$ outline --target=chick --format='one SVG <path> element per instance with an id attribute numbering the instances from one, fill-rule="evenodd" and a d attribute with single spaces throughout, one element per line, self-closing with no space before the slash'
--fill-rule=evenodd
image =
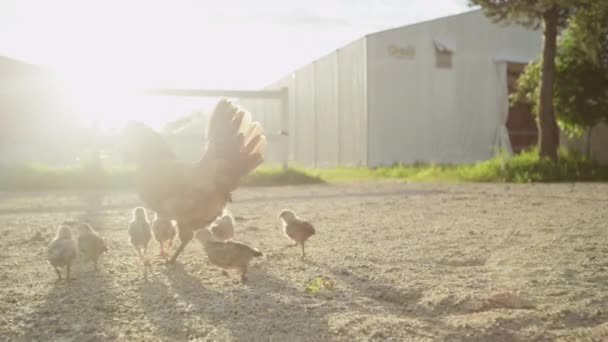
<path id="1" fill-rule="evenodd" d="M 242 242 L 230 241 L 220 241 L 214 238 L 210 230 L 204 228 L 197 231 L 195 236 L 201 244 L 211 263 L 223 269 L 223 273 L 229 269 L 237 269 L 241 275 L 241 282 L 247 281 L 246 274 L 250 260 L 254 257 L 259 257 L 263 255 L 260 251 Z"/>
<path id="2" fill-rule="evenodd" d="M 152 231 L 156 240 L 160 246 L 160 256 L 167 256 L 171 249 L 172 242 L 176 235 L 176 229 L 172 221 L 166 218 L 162 217 L 155 213 L 152 225 Z M 165 251 L 164 246 L 166 242 L 168 251 Z"/>
<path id="3" fill-rule="evenodd" d="M 105 239 L 98 234 L 91 226 L 85 223 L 83 223 L 78 226 L 78 250 L 84 261 L 92 261 L 94 265 L 94 269 L 97 270 L 97 265 L 99 257 L 104 253 L 108 251 L 107 245 Z"/>
<path id="4" fill-rule="evenodd" d="M 145 208 L 141 207 L 136 207 L 133 211 L 133 217 L 131 222 L 130 222 L 128 230 L 130 238 L 129 240 L 139 258 L 142 263 L 146 263 L 144 257 L 147 251 L 147 247 L 151 238 L 152 232 L 151 234 L 150 224 L 148 220 Z"/>
<path id="5" fill-rule="evenodd" d="M 217 220 L 211 225 L 210 230 L 211 232 L 217 240 L 224 241 L 231 240 L 234 236 L 234 230 L 233 217 L 229 213 L 225 213 L 222 217 Z"/>
<path id="6" fill-rule="evenodd" d="M 310 223 L 302 219 L 289 210 L 284 210 L 280 213 L 279 218 L 281 219 L 285 236 L 294 242 L 293 246 L 301 245 L 302 251 L 302 259 L 306 257 L 304 244 L 309 237 L 315 234 L 315 230 L 314 226 Z"/>
<path id="7" fill-rule="evenodd" d="M 57 231 L 55 238 L 51 241 L 47 247 L 47 258 L 55 270 L 58 276 L 57 281 L 61 281 L 62 277 L 59 268 L 66 266 L 66 278 L 68 282 L 70 279 L 70 275 L 71 265 L 77 254 L 76 242 L 72 239 L 72 234 L 69 228 L 65 226 L 60 226 Z"/>

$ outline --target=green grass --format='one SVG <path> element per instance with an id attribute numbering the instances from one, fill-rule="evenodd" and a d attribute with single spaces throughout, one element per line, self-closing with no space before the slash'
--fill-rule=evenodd
<path id="1" fill-rule="evenodd" d="M 324 183 L 325 181 L 309 170 L 303 168 L 289 167 L 285 172 L 281 166 L 269 166 L 267 167 L 260 167 L 242 180 L 241 184 L 244 186 L 273 186 L 296 185 L 315 184 Z"/>
<path id="2" fill-rule="evenodd" d="M 29 190 L 60 189 L 64 190 L 77 189 L 81 190 L 92 189 L 132 189 L 135 172 L 135 167 L 123 166 L 105 166 L 101 169 L 89 167 L 85 165 L 59 166 L 53 166 L 37 164 L 1 164 L 0 169 L 0 190 Z M 241 185 L 246 186 L 271 186 L 317 184 L 324 182 L 321 178 L 304 169 L 290 167 L 287 171 L 283 171 L 281 167 L 275 166 L 259 168 L 243 179 Z"/>
<path id="3" fill-rule="evenodd" d="M 242 181 L 242 186 L 271 186 L 317 184 L 329 182 L 349 182 L 385 179 L 395 179 L 416 182 L 514 182 L 518 183 L 541 182 L 608 181 L 608 166 L 601 166 L 580 155 L 561 150 L 559 162 L 539 159 L 536 151 L 532 150 L 510 157 L 500 154 L 491 159 L 473 164 L 451 165 L 424 164 L 404 165 L 400 164 L 374 168 L 351 167 L 309 168 L 291 166 L 286 172 L 279 166 L 260 167 Z M 106 166 L 101 169 L 81 165 L 57 167 L 35 164 L 0 165 L 0 190 L 82 189 L 126 189 L 132 186 L 135 168 L 124 166 Z"/>
<path id="4" fill-rule="evenodd" d="M 134 172 L 134 168 L 123 166 L 114 166 L 101 169 L 90 168 L 83 165 L 57 166 L 53 166 L 38 164 L 4 164 L 0 166 L 0 190 L 29 190 L 52 189 L 117 189 L 129 187 L 132 182 Z"/>
<path id="5" fill-rule="evenodd" d="M 540 182 L 552 182 L 597 181 L 604 182 L 608 181 L 608 165 L 603 166 L 593 162 L 581 155 L 564 150 L 560 150 L 558 163 L 547 159 L 539 159 L 537 150 L 529 150 L 513 156 L 499 154 L 491 159 L 471 164 L 450 165 L 428 164 L 420 163 L 412 165 L 399 164 L 370 169 L 364 168 L 338 168 L 323 170 L 318 170 L 320 178 L 329 181 L 354 181 L 364 179 L 384 179 L 389 178 L 417 182 L 512 182 L 517 183 Z"/>

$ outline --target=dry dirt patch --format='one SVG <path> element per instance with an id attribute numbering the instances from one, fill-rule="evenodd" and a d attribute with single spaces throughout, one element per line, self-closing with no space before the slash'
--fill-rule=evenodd
<path id="1" fill-rule="evenodd" d="M 176 266 L 167 268 L 157 256 L 159 246 L 152 244 L 152 265 L 147 269 L 139 265 L 127 241 L 126 229 L 131 207 L 139 202 L 131 193 L 0 193 L 0 336 L 7 340 L 233 340 L 237 341 L 358 340 L 482 341 L 577 340 L 599 341 L 608 331 L 608 184 L 519 185 L 489 184 L 411 184 L 381 182 L 344 185 L 239 189 L 231 209 L 237 218 L 236 235 L 259 248 L 266 254 L 252 264 L 248 284 L 236 283 L 236 274 L 229 279 L 207 262 L 198 243 L 190 244 Z M 101 261 L 98 273 L 79 263 L 74 270 L 75 280 L 69 284 L 55 284 L 55 275 L 45 258 L 44 249 L 58 224 L 66 220 L 88 219 L 109 241 L 110 251 Z M 308 261 L 300 261 L 298 249 L 284 247 L 289 243 L 282 236 L 277 215 L 282 208 L 289 208 L 316 224 L 318 232 L 307 246 Z M 310 293 L 304 289 L 316 276 L 330 277 L 334 287 Z"/>

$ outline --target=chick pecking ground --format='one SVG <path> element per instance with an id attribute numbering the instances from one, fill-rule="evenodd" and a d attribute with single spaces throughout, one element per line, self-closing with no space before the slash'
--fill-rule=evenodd
<path id="1" fill-rule="evenodd" d="M 237 273 L 222 274 L 221 269 L 209 263 L 198 241 L 192 241 L 175 265 L 166 266 L 157 241 L 151 241 L 148 249 L 149 267 L 142 266 L 130 245 L 127 230 L 133 207 L 141 204 L 131 192 L 93 193 L 51 192 L 1 193 L 0 203 L 0 340 L 33 341 L 71 340 L 76 341 L 136 340 L 159 341 L 213 340 L 218 341 L 528 341 L 599 341 L 608 334 L 608 184 L 409 184 L 393 182 L 370 183 L 267 188 L 245 188 L 237 191 L 230 209 L 234 217 L 234 238 L 261 250 L 264 255 L 251 261 L 246 284 L 241 283 Z M 108 251 L 100 257 L 98 271 L 78 260 L 74 264 L 71 283 L 56 283 L 56 274 L 46 258 L 45 249 L 61 222 L 87 220 L 107 241 Z M 290 209 L 315 225 L 316 233 L 306 243 L 306 259 L 301 260 L 301 251 L 284 237 L 278 216 L 282 209 Z"/>

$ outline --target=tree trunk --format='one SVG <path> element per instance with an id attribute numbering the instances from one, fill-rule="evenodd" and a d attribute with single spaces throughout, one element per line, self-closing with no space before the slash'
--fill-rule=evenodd
<path id="1" fill-rule="evenodd" d="M 559 143 L 559 132 L 555 117 L 553 105 L 553 87 L 555 75 L 556 40 L 557 36 L 558 15 L 558 8 L 555 6 L 543 14 L 544 34 L 544 39 L 542 67 L 540 86 L 539 121 L 539 151 L 540 157 L 548 157 L 553 160 L 557 160 L 557 151 Z"/>
<path id="2" fill-rule="evenodd" d="M 592 160 L 591 151 L 591 145 L 592 131 L 593 127 L 591 126 L 587 128 L 586 142 L 585 151 L 586 157 L 589 159 L 587 160 Z"/>

